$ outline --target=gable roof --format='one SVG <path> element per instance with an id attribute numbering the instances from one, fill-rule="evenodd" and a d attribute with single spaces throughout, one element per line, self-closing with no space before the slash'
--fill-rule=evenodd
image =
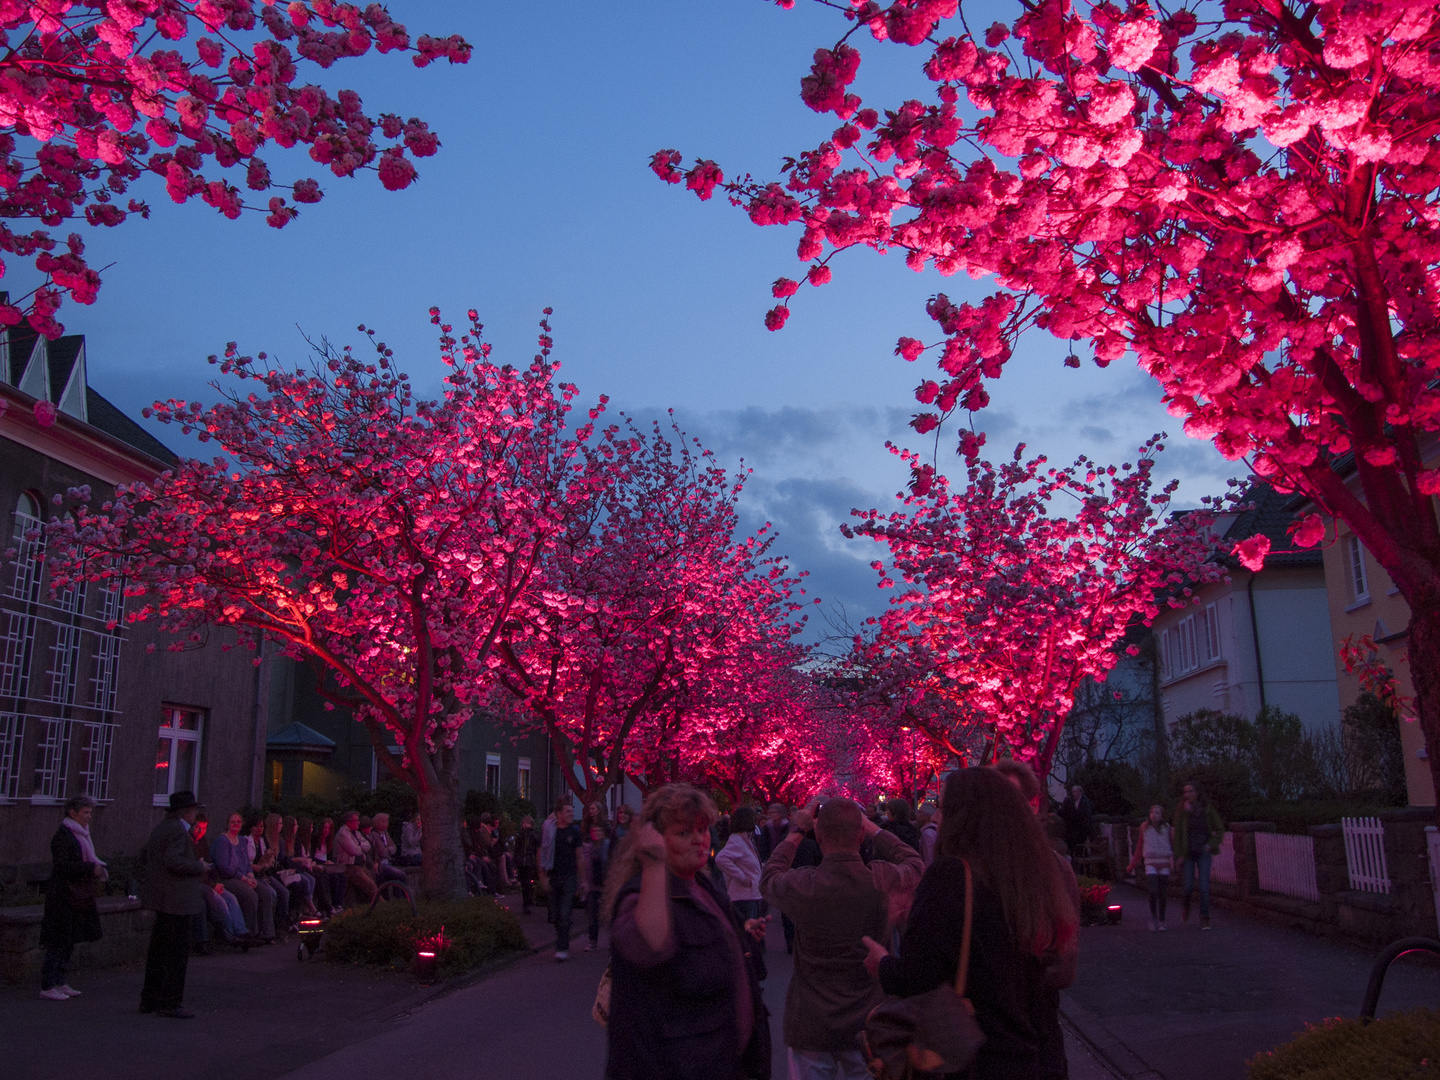
<path id="1" fill-rule="evenodd" d="M 335 741 L 296 720 L 284 728 L 267 737 L 266 744 L 267 751 L 294 751 L 315 753 L 328 752 L 336 747 Z"/>
<path id="2" fill-rule="evenodd" d="M 1258 480 L 1252 483 L 1245 496 L 1249 508 L 1241 512 L 1223 536 L 1220 550 L 1227 560 L 1234 558 L 1228 555 L 1236 543 L 1256 535 L 1263 535 L 1270 540 L 1271 550 L 1265 559 L 1265 568 L 1320 566 L 1324 563 L 1321 548 L 1297 549 L 1287 527 L 1299 515 L 1293 494 L 1281 494 L 1265 483 Z"/>

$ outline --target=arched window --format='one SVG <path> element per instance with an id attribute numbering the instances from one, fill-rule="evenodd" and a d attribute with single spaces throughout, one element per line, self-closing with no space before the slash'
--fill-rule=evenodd
<path id="1" fill-rule="evenodd" d="M 28 518 L 32 522 L 38 523 L 41 515 L 40 504 L 36 496 L 30 492 L 22 492 L 19 497 L 15 511 L 17 537 L 21 529 L 21 518 Z M 25 527 L 29 527 L 28 521 Z"/>

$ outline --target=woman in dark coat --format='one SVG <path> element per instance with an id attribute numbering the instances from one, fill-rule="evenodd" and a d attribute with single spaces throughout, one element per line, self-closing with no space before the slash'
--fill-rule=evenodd
<path id="1" fill-rule="evenodd" d="M 761 995 L 754 942 L 765 934 L 766 919 L 739 921 L 726 896 L 705 873 L 710 847 L 709 829 L 717 814 L 711 799 L 687 784 L 670 784 L 656 790 L 647 798 L 636 833 L 621 849 L 611 870 L 604 908 L 611 918 L 612 982 L 605 1080 L 769 1080 L 771 1048 L 768 1015 Z"/>
<path id="2" fill-rule="evenodd" d="M 951 774 L 944 789 L 938 855 L 918 885 L 897 956 L 869 938 L 866 965 L 888 994 L 911 997 L 955 981 L 963 934 L 966 861 L 971 867 L 974 886 L 973 924 L 967 994 L 986 1040 L 965 1076 L 970 1080 L 1063 1080 L 1068 1074 L 1058 1012 L 1058 990 L 1078 932 L 1078 914 L 1040 823 L 1014 785 L 992 768 L 970 768 Z"/>
<path id="3" fill-rule="evenodd" d="M 95 802 L 86 796 L 75 796 L 65 803 L 65 816 L 51 841 L 52 869 L 41 927 L 40 942 L 45 949 L 40 997 L 50 1000 L 65 1000 L 80 993 L 65 982 L 74 944 L 100 940 L 101 926 L 96 901 L 100 886 L 108 876 L 103 862 L 98 859 L 88 832 Z"/>

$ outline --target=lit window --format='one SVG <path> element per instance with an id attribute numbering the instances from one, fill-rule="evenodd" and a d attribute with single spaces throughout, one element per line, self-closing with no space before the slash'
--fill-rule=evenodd
<path id="1" fill-rule="evenodd" d="M 531 758 L 520 758 L 518 762 L 517 789 L 520 798 L 528 801 L 531 797 Z"/>
<path id="2" fill-rule="evenodd" d="M 158 733 L 158 745 L 155 769 L 154 804 L 158 806 L 168 806 L 169 796 L 175 792 L 188 790 L 199 793 L 198 777 L 203 723 L 203 714 L 197 710 L 166 706 L 162 711 L 162 718 Z"/>
<path id="3" fill-rule="evenodd" d="M 487 753 L 486 757 L 485 778 L 485 792 L 498 796 L 500 792 L 500 781 L 501 759 L 499 753 Z"/>
<path id="4" fill-rule="evenodd" d="M 1346 538 L 1346 553 L 1351 582 L 1353 600 L 1357 603 L 1369 600 L 1369 594 L 1363 547 L 1357 536 L 1351 535 Z"/>

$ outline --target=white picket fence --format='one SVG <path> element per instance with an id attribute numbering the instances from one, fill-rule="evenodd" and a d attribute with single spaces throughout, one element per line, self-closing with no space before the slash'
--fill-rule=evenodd
<path id="1" fill-rule="evenodd" d="M 1425 828 L 1430 877 L 1437 918 L 1437 924 L 1440 924 L 1440 829 L 1432 825 Z"/>
<path id="2" fill-rule="evenodd" d="M 1259 886 L 1261 890 L 1313 901 L 1319 901 L 1313 837 L 1257 832 L 1254 837 Z"/>
<path id="3" fill-rule="evenodd" d="M 1352 889 L 1388 894 L 1391 888 L 1384 848 L 1384 827 L 1378 818 L 1343 818 L 1342 825 L 1346 851 L 1350 885 Z"/>
<path id="4" fill-rule="evenodd" d="M 1235 863 L 1234 840 L 1233 833 L 1227 831 L 1223 837 L 1220 852 L 1212 858 L 1211 869 L 1211 880 L 1217 882 L 1237 885 L 1238 881 Z"/>

